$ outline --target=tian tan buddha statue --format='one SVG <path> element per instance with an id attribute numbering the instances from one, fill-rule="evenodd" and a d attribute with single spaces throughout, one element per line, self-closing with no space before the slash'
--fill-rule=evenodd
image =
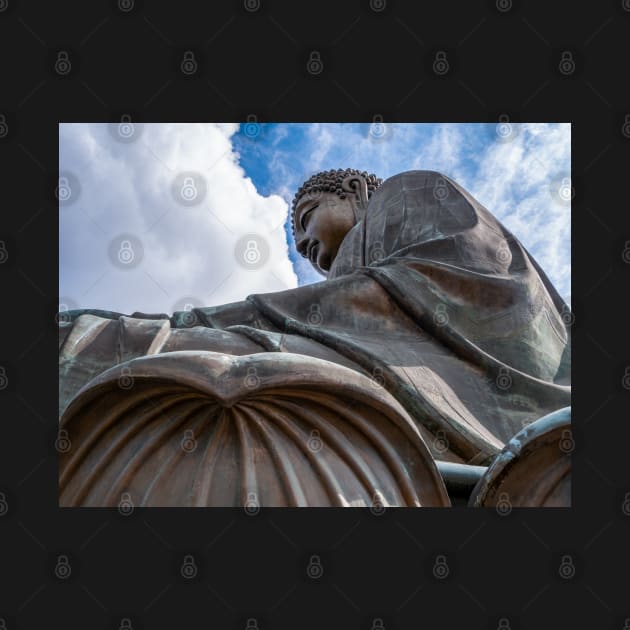
<path id="1" fill-rule="evenodd" d="M 272 506 L 446 506 L 452 504 L 452 488 L 471 471 L 478 482 L 471 500 L 477 505 L 567 505 L 570 495 L 569 475 L 570 433 L 570 310 L 525 247 L 485 208 L 449 177 L 433 171 L 408 171 L 384 180 L 352 169 L 321 172 L 303 183 L 293 200 L 292 215 L 296 248 L 326 280 L 286 291 L 250 295 L 240 302 L 161 315 L 88 310 L 60 313 L 60 433 L 68 447 L 60 453 L 60 504 L 66 506 L 243 506 L 247 509 Z"/>

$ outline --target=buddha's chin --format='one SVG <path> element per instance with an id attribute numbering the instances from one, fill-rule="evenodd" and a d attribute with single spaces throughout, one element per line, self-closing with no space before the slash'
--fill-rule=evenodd
<path id="1" fill-rule="evenodd" d="M 322 261 L 321 264 L 319 260 L 316 260 L 311 263 L 314 269 L 320 274 L 327 277 L 330 266 L 325 267 L 322 265 L 326 264 Z"/>
<path id="2" fill-rule="evenodd" d="M 316 261 L 315 261 L 317 266 L 322 272 L 327 273 L 330 269 L 332 261 L 330 256 L 328 252 L 324 249 L 319 249 Z"/>

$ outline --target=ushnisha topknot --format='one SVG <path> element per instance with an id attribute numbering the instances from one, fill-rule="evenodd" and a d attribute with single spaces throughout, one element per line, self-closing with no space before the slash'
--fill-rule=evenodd
<path id="1" fill-rule="evenodd" d="M 369 174 L 365 171 L 349 168 L 347 169 L 334 169 L 317 173 L 312 176 L 303 183 L 295 194 L 292 204 L 292 230 L 295 235 L 295 213 L 298 200 L 305 194 L 309 194 L 321 192 L 331 192 L 337 195 L 342 199 L 352 193 L 342 188 L 342 183 L 348 176 L 359 176 L 366 180 L 368 199 L 373 193 L 382 183 L 383 179 L 379 178 L 374 174 Z"/>

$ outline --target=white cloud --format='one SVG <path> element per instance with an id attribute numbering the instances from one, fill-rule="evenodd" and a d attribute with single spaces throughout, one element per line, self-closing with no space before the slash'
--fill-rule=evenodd
<path id="1" fill-rule="evenodd" d="M 137 141 L 119 142 L 107 124 L 62 124 L 60 128 L 60 171 L 74 173 L 82 189 L 75 203 L 60 206 L 60 296 L 78 307 L 108 309 L 128 313 L 135 311 L 171 313 L 186 298 L 193 298 L 193 303 L 207 305 L 227 303 L 244 299 L 248 294 L 275 291 L 297 286 L 297 278 L 290 263 L 283 225 L 288 211 L 287 204 L 279 195 L 261 196 L 238 163 L 230 138 L 239 127 L 233 124 L 145 124 Z M 261 236 L 269 244 L 269 259 L 263 267 L 255 271 L 237 261 L 234 249 L 237 242 L 248 233 Z M 129 234 L 141 243 L 144 255 L 138 266 L 115 265 L 107 248 L 121 234 Z M 197 205 L 186 205 L 173 194 L 173 181 L 177 182 L 176 193 L 182 184 L 178 179 L 185 170 L 202 174 L 207 188 L 206 197 Z M 264 242 L 259 248 L 256 240 L 256 249 L 264 259 Z M 197 184 L 197 194 L 204 186 Z"/>
<path id="2" fill-rule="evenodd" d="M 308 130 L 308 136 L 311 142 L 312 148 L 308 156 L 308 162 L 313 171 L 322 171 L 323 165 L 331 150 L 335 145 L 335 140 L 329 124 L 317 123 L 310 126 Z"/>
<path id="3" fill-rule="evenodd" d="M 425 144 L 419 144 L 414 161 L 405 170 L 415 169 L 440 171 L 457 180 L 457 170 L 461 165 L 461 156 L 464 146 L 464 138 L 459 126 L 450 124 L 440 124 L 434 131 L 429 142 Z"/>
<path id="4" fill-rule="evenodd" d="M 473 177 L 463 178 L 461 183 L 502 222 L 525 246 L 544 270 L 560 294 L 569 298 L 571 282 L 571 205 L 560 198 L 557 192 L 563 177 L 570 176 L 570 124 L 544 124 L 536 123 L 516 125 L 518 132 L 511 142 L 496 142 L 488 146 L 479 156 L 479 168 Z"/>

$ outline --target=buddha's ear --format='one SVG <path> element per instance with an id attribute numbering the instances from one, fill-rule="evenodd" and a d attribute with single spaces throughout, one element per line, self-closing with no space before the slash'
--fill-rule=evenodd
<path id="1" fill-rule="evenodd" d="M 342 181 L 341 187 L 344 191 L 354 195 L 358 204 L 363 207 L 367 204 L 368 198 L 368 190 L 366 178 L 358 174 L 346 176 Z"/>
<path id="2" fill-rule="evenodd" d="M 359 174 L 352 174 L 354 175 L 349 175 L 342 180 L 341 187 L 344 191 L 349 193 L 354 196 L 355 202 L 354 209 L 356 223 L 364 218 L 368 200 L 368 191 L 367 182 L 365 178 Z"/>

